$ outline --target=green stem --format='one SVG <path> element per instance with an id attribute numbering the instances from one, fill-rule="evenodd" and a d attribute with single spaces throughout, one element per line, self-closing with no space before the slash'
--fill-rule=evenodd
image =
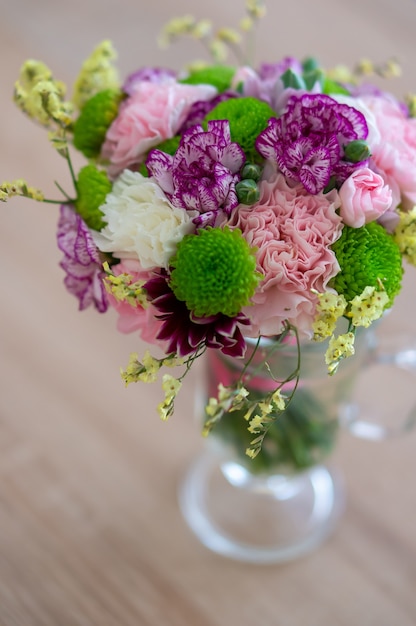
<path id="1" fill-rule="evenodd" d="M 43 198 L 42 203 L 46 203 L 53 204 L 61 205 L 63 204 L 63 200 L 44 199 Z M 69 196 L 66 196 L 69 204 L 73 204 L 75 202 L 74 200 L 69 198 Z"/>
<path id="2" fill-rule="evenodd" d="M 61 186 L 56 180 L 55 183 L 56 186 L 70 203 L 74 202 L 74 200 L 70 198 L 70 197 Z"/>
<path id="3" fill-rule="evenodd" d="M 70 155 L 69 150 L 70 149 L 66 148 L 65 153 L 65 157 L 67 161 L 71 176 L 72 181 L 75 189 L 77 189 L 77 183 L 76 178 L 71 159 Z"/>

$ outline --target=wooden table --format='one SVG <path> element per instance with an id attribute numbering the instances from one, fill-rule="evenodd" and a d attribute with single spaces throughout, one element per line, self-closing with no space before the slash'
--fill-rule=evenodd
<path id="1" fill-rule="evenodd" d="M 124 388 L 117 373 L 131 351 L 145 348 L 135 337 L 115 333 L 115 316 L 77 311 L 76 301 L 65 293 L 55 241 L 56 207 L 16 200 L 0 207 L 1 304 L 0 318 L 0 626 L 344 626 L 413 626 L 416 622 L 416 433 L 383 443 L 371 443 L 343 434 L 333 460 L 345 475 L 348 494 L 347 509 L 334 536 L 316 552 L 301 560 L 281 566 L 250 566 L 222 559 L 203 548 L 188 530 L 177 507 L 176 490 L 182 474 L 203 445 L 192 415 L 192 392 L 199 373 L 193 372 L 179 401 L 175 417 L 162 424 L 154 411 L 160 395 L 157 386 Z M 28 57 L 40 58 L 53 67 L 55 74 L 70 83 L 90 49 L 103 38 L 112 38 L 120 53 L 120 68 L 124 74 L 142 65 L 170 65 L 179 69 L 191 56 L 204 56 L 194 43 L 181 44 L 166 53 L 157 49 L 154 40 L 163 22 L 172 16 L 173 8 L 162 0 L 93 0 L 64 2 L 60 0 L 0 0 L 0 86 L 0 179 L 23 177 L 52 195 L 54 179 L 67 183 L 65 163 L 57 158 L 47 143 L 44 131 L 31 124 L 14 107 L 9 98 L 21 63 Z M 302 57 L 315 52 L 325 66 L 352 62 L 366 55 L 379 63 L 394 55 L 400 58 L 406 74 L 391 87 L 399 94 L 416 89 L 414 29 L 416 21 L 415 0 L 348 0 L 294 0 L 289 3 L 270 2 L 269 18 L 263 23 L 257 45 L 257 58 L 272 61 L 290 53 Z M 414 312 L 416 269 L 409 269 L 395 310 L 385 323 L 389 333 L 404 331 L 416 338 L 416 317 Z M 174 13 L 213 17 L 219 25 L 235 25 L 243 13 L 242 2 L 212 0 L 206 8 L 189 0 L 176 0 Z M 370 391 L 375 394 L 390 384 L 385 377 Z M 404 390 L 410 400 L 416 397 L 414 384 Z"/>

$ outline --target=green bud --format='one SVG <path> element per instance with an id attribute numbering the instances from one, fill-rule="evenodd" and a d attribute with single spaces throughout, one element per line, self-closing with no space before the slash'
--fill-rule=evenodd
<path id="1" fill-rule="evenodd" d="M 304 73 L 308 73 L 316 70 L 320 68 L 318 61 L 314 58 L 312 57 L 308 57 L 302 61 L 302 66 Z"/>
<path id="2" fill-rule="evenodd" d="M 307 90 L 311 90 L 317 82 L 322 86 L 322 83 L 324 79 L 324 72 L 319 68 L 316 69 L 309 72 L 305 72 L 303 75 L 304 82 Z"/>
<path id="3" fill-rule="evenodd" d="M 243 167 L 241 171 L 241 179 L 250 179 L 256 182 L 259 180 L 262 172 L 262 168 L 258 165 L 254 163 L 246 163 Z"/>
<path id="4" fill-rule="evenodd" d="M 294 72 L 293 70 L 289 68 L 280 76 L 280 80 L 281 79 L 285 88 L 301 89 L 305 89 L 306 87 L 305 83 L 302 77 Z"/>
<path id="5" fill-rule="evenodd" d="M 254 204 L 259 200 L 260 194 L 256 181 L 251 179 L 245 179 L 236 184 L 236 187 L 235 187 L 239 203 L 246 205 L 250 205 Z"/>
<path id="6" fill-rule="evenodd" d="M 371 156 L 371 152 L 369 147 L 365 140 L 354 140 L 347 144 L 344 149 L 345 158 L 350 161 L 356 163 L 367 159 Z"/>

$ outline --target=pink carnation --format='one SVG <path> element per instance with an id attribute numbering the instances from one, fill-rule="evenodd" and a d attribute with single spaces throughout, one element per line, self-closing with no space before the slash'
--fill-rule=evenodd
<path id="1" fill-rule="evenodd" d="M 174 79 L 159 83 L 144 81 L 139 83 L 130 97 L 122 104 L 118 115 L 108 130 L 102 149 L 102 156 L 110 161 L 109 174 L 115 178 L 124 169 L 142 162 L 147 152 L 161 142 L 174 136 L 187 117 L 193 103 L 210 99 L 216 95 L 216 89 L 208 85 L 200 85 L 196 86 L 177 83 Z"/>
<path id="2" fill-rule="evenodd" d="M 362 168 L 352 173 L 342 185 L 339 191 L 339 195 L 341 202 L 340 214 L 345 224 L 355 228 L 361 227 L 365 224 L 381 217 L 390 207 L 392 203 L 392 192 L 390 187 L 386 185 L 382 177 L 368 168 Z"/>
<path id="3" fill-rule="evenodd" d="M 133 306 L 125 302 L 121 302 L 117 300 L 110 294 L 107 295 L 110 303 L 119 315 L 117 324 L 117 328 L 120 332 L 125 333 L 139 332 L 143 340 L 149 343 L 162 345 L 155 338 L 161 328 L 162 322 L 155 317 L 158 312 L 153 305 L 149 305 L 146 309 L 140 306 Z M 111 267 L 112 271 L 116 276 L 125 273 L 132 276 L 133 282 L 140 281 L 147 282 L 152 276 L 151 272 L 143 270 L 137 260 L 125 260 Z"/>
<path id="4" fill-rule="evenodd" d="M 361 99 L 373 113 L 381 137 L 380 142 L 372 146 L 372 159 L 385 181 L 393 189 L 393 209 L 403 200 L 406 209 L 416 204 L 416 119 L 407 117 L 398 103 L 384 97 L 366 96 Z"/>
<path id="5" fill-rule="evenodd" d="M 251 335 L 255 337 L 259 333 L 270 336 L 281 332 L 285 319 L 297 326 L 301 336 L 311 336 L 311 327 L 315 314 L 316 298 L 311 289 L 322 292 L 331 278 L 337 274 L 340 268 L 334 253 L 329 248 L 340 236 L 342 228 L 341 219 L 336 210 L 339 206 L 339 198 L 336 191 L 325 194 L 310 195 L 299 183 L 294 188 L 288 185 L 283 175 L 274 173 L 271 178 L 260 183 L 260 201 L 251 207 L 241 205 L 234 210 L 229 222 L 231 226 L 240 228 L 249 245 L 258 247 L 257 258 L 258 270 L 265 276 L 252 298 L 253 305 L 245 310 L 252 323 Z"/>

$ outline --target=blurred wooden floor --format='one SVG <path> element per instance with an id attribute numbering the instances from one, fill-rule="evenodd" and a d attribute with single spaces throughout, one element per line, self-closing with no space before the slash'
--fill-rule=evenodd
<path id="1" fill-rule="evenodd" d="M 413 626 L 416 622 L 416 434 L 379 444 L 360 441 L 344 433 L 333 461 L 345 473 L 349 505 L 336 533 L 319 551 L 304 559 L 284 566 L 258 567 L 229 562 L 206 551 L 189 532 L 178 510 L 176 491 L 181 475 L 203 445 L 192 416 L 192 393 L 199 373 L 193 372 L 171 421 L 162 424 L 153 409 L 160 398 L 157 386 L 124 388 L 117 373 L 132 350 L 141 350 L 140 341 L 116 334 L 113 314 L 78 313 L 75 300 L 65 293 L 55 241 L 56 208 L 16 200 L 0 207 L 0 262 L 1 272 L 0 323 L 0 626 L 267 626 Z M 201 53 L 192 44 L 182 44 L 164 53 L 153 43 L 163 23 L 173 15 L 188 13 L 212 17 L 220 25 L 234 25 L 242 15 L 242 2 L 213 0 L 207 6 L 187 0 L 176 0 L 174 6 L 162 0 L 71 0 L 0 0 L 0 180 L 21 176 L 52 194 L 54 178 L 65 184 L 66 169 L 48 146 L 44 132 L 23 118 L 11 102 L 12 86 L 22 62 L 29 57 L 40 58 L 53 67 L 55 74 L 71 84 L 82 61 L 98 41 L 111 37 L 120 53 L 120 68 L 124 74 L 142 65 L 169 65 L 178 68 Z M 293 0 L 289 3 L 269 2 L 269 17 L 262 24 L 257 44 L 257 59 L 272 61 L 290 53 L 300 57 L 314 53 L 326 66 L 352 62 L 364 56 L 379 62 L 396 55 L 406 72 L 392 87 L 398 94 L 416 90 L 415 42 L 416 8 L 415 0 L 348 0 Z M 386 322 L 390 333 L 404 330 L 416 338 L 415 296 L 416 270 L 409 270 L 395 310 Z M 385 378 L 371 391 L 376 395 L 390 384 Z M 404 392 L 416 398 L 414 385 Z"/>

